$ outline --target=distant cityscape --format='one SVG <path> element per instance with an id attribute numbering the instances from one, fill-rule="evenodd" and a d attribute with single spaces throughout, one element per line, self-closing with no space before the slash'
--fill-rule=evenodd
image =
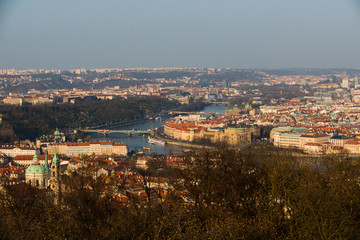
<path id="1" fill-rule="evenodd" d="M 41 103 L 78 102 L 86 100 L 111 99 L 118 97 L 137 96 L 165 96 L 169 98 L 178 100 L 183 103 L 188 103 L 190 97 L 196 99 L 201 98 L 211 101 L 226 101 L 230 98 L 245 96 L 264 98 L 270 98 L 273 94 L 269 91 L 277 91 L 276 87 L 295 87 L 299 91 L 298 96 L 314 95 L 318 96 L 322 95 L 327 96 L 335 89 L 357 90 L 359 86 L 358 76 L 360 73 L 360 69 L 341 69 L 337 70 L 333 69 L 324 70 L 320 69 L 270 70 L 254 70 L 224 69 L 204 68 L 206 69 L 161 68 L 151 69 L 135 68 L 133 69 L 76 69 L 68 71 L 52 70 L 37 70 L 33 69 L 20 71 L 12 69 L 0 70 L 0 90 L 4 103 L 19 105 L 26 103 L 34 104 Z M 357 91 L 346 91 L 352 96 L 357 96 Z M 344 94 L 343 91 L 337 90 L 335 95 Z M 345 71 L 349 72 L 347 77 Z"/>

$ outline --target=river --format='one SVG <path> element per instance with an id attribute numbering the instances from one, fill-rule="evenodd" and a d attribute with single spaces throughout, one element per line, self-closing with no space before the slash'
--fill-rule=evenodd
<path id="1" fill-rule="evenodd" d="M 185 150 L 190 148 L 168 144 L 164 146 L 152 144 L 148 144 L 147 138 L 143 138 L 142 136 L 135 134 L 130 137 L 126 134 L 122 133 L 112 133 L 105 137 L 103 134 L 95 133 L 89 133 L 93 141 L 105 141 L 122 142 L 127 144 L 129 151 L 133 150 L 138 151 L 143 150 L 143 147 L 148 147 L 151 149 L 150 152 L 154 152 L 160 154 L 167 154 L 183 152 Z M 122 127 L 115 127 L 111 129 L 118 130 L 130 129 L 145 130 L 151 129 L 153 127 L 154 129 L 163 125 L 164 121 L 168 121 L 171 119 L 169 118 L 158 120 L 150 120 L 146 122 L 130 125 Z M 220 104 L 218 105 L 211 105 L 204 108 L 203 112 L 220 112 L 224 113 L 227 106 Z"/>

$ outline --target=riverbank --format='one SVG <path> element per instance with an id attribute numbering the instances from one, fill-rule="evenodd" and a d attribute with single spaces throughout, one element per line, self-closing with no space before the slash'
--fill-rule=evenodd
<path id="1" fill-rule="evenodd" d="M 125 133 L 118 133 L 114 132 L 105 136 L 101 133 L 87 133 L 86 135 L 91 137 L 93 141 L 106 141 L 121 142 L 127 144 L 129 151 L 133 150 L 136 152 L 143 149 L 143 147 L 150 148 L 150 152 L 153 152 L 159 154 L 168 154 L 181 153 L 189 149 L 195 149 L 210 148 L 202 145 L 198 145 L 193 143 L 185 142 L 179 142 L 173 139 L 165 139 L 163 140 L 169 143 L 164 145 L 150 144 L 147 139 L 137 134 L 133 134 L 130 136 Z M 140 130 L 158 129 L 163 126 L 165 121 L 171 120 L 171 116 L 162 113 L 160 118 L 149 120 L 142 119 L 132 120 L 133 124 L 131 124 L 128 120 L 125 125 L 123 121 L 121 124 L 122 126 L 117 125 L 113 123 L 111 127 L 103 126 L 102 129 L 127 130 L 133 129 Z M 225 112 L 226 107 L 221 104 L 217 105 L 211 105 L 202 110 L 202 112 Z"/>

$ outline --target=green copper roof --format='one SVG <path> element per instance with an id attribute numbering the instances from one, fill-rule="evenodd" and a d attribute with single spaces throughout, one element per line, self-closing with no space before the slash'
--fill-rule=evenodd
<path id="1" fill-rule="evenodd" d="M 301 127 L 294 127 L 293 130 L 296 131 L 307 131 L 308 129 L 309 128 Z"/>
<path id="2" fill-rule="evenodd" d="M 46 150 L 45 157 L 45 168 L 48 172 L 49 171 L 48 158 L 48 153 Z"/>
<path id="3" fill-rule="evenodd" d="M 35 153 L 33 158 L 33 162 L 26 170 L 26 174 L 44 174 L 48 172 L 48 171 L 44 166 L 39 163 L 39 160 L 37 155 L 35 151 Z"/>
<path id="4" fill-rule="evenodd" d="M 282 130 L 280 129 L 285 130 L 290 130 L 294 128 L 292 127 L 277 127 L 276 129 Z"/>
<path id="5" fill-rule="evenodd" d="M 58 165 L 59 164 L 59 160 L 57 156 L 56 151 L 55 153 L 52 160 L 52 165 Z"/>
<path id="6" fill-rule="evenodd" d="M 33 158 L 33 162 L 36 163 L 38 163 L 38 159 L 39 160 L 37 155 L 36 150 Z"/>
<path id="7" fill-rule="evenodd" d="M 30 165 L 26 170 L 26 174 L 46 174 L 47 172 L 47 170 L 43 165 L 39 164 L 32 164 L 34 165 Z"/>
<path id="8" fill-rule="evenodd" d="M 56 130 L 54 133 L 55 137 L 56 136 L 62 135 L 61 134 L 58 129 L 57 127 Z"/>

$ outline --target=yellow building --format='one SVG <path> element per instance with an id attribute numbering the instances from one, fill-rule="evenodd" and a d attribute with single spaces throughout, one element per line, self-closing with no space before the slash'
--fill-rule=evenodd
<path id="1" fill-rule="evenodd" d="M 225 142 L 231 145 L 237 145 L 246 143 L 250 143 L 252 140 L 252 136 L 260 137 L 260 129 L 253 126 L 249 128 L 230 128 L 216 127 L 208 128 L 200 126 L 195 126 L 195 123 L 181 122 L 176 123 L 172 121 L 170 122 L 165 122 L 164 127 L 164 131 L 165 135 L 171 138 L 183 141 L 193 142 L 202 140 L 207 141 L 214 143 Z"/>
<path id="2" fill-rule="evenodd" d="M 109 142 L 105 142 L 71 143 L 64 143 L 54 144 L 48 145 L 47 149 L 50 154 L 55 154 L 55 152 L 61 155 L 71 156 L 88 155 L 94 154 L 97 155 L 108 155 L 112 154 L 123 155 L 127 155 L 128 149 L 126 144 L 122 143 L 113 143 L 110 141 Z"/>
<path id="3" fill-rule="evenodd" d="M 329 143 L 331 136 L 326 134 L 311 134 L 313 135 L 308 134 L 306 135 L 301 135 L 300 140 L 300 148 L 303 149 L 304 149 L 305 144 L 309 143 L 322 144 Z"/>

